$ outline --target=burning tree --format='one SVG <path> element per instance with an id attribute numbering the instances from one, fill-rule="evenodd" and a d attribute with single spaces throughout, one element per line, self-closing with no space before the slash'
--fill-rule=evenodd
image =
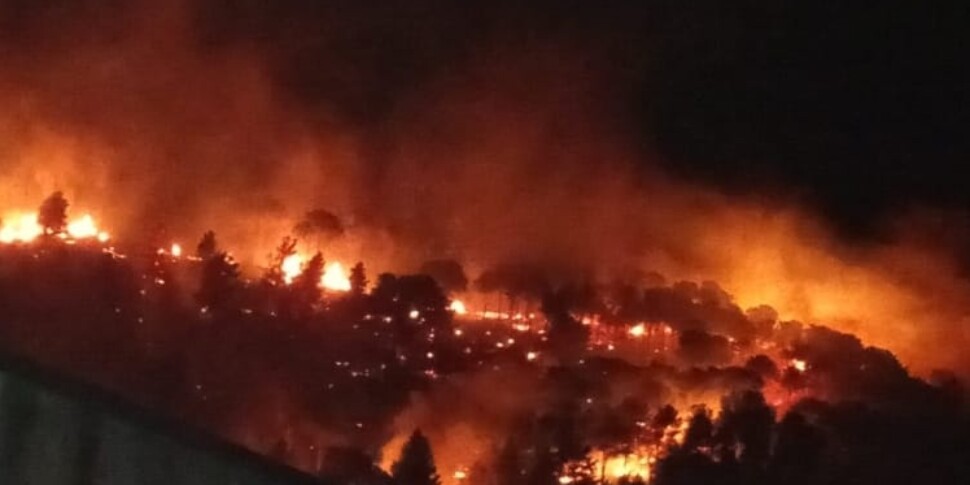
<path id="1" fill-rule="evenodd" d="M 67 210 L 69 203 L 61 191 L 56 191 L 43 201 L 39 209 L 37 218 L 39 223 L 42 227 L 45 234 L 52 235 L 64 233 L 67 227 Z"/>
<path id="2" fill-rule="evenodd" d="M 297 254 L 296 248 L 298 240 L 289 236 L 285 236 L 270 257 L 270 264 L 264 276 L 265 281 L 274 286 L 279 286 L 284 284 L 289 275 L 285 274 L 285 266 L 289 260 Z"/>
<path id="3" fill-rule="evenodd" d="M 293 298 L 293 307 L 290 311 L 294 312 L 294 316 L 303 317 L 311 313 L 314 305 L 320 300 L 322 294 L 319 283 L 324 273 L 324 260 L 321 253 L 317 252 L 304 266 L 302 271 L 294 280 L 290 288 Z"/>
<path id="4" fill-rule="evenodd" d="M 427 439 L 419 430 L 415 430 L 404 446 L 399 459 L 392 465 L 392 475 L 398 485 L 440 485 L 440 479 L 435 464 L 430 444 Z"/>

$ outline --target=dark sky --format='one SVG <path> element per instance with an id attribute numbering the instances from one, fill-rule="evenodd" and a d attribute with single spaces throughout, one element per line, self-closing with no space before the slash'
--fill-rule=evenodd
<path id="1" fill-rule="evenodd" d="M 471 0 L 466 1 L 394 0 L 379 2 L 275 0 L 209 0 L 185 3 L 192 19 L 191 34 L 203 53 L 229 49 L 257 52 L 271 64 L 272 80 L 292 104 L 294 115 L 326 123 L 334 118 L 375 134 L 376 141 L 400 107 L 472 65 L 490 65 L 489 53 L 548 45 L 553 52 L 575 52 L 584 59 L 588 77 L 598 80 L 586 101 L 609 115 L 610 128 L 661 159 L 668 171 L 731 192 L 794 193 L 825 215 L 845 236 L 871 236 L 887 214 L 917 203 L 963 210 L 970 200 L 960 168 L 970 150 L 964 131 L 970 121 L 968 103 L 967 8 L 959 1 L 824 2 L 765 0 L 661 0 L 630 2 Z M 21 0 L 0 0 L 2 55 L 17 60 L 39 58 L 49 50 L 66 49 L 83 42 L 124 42 L 125 2 L 106 0 L 36 2 Z"/>
<path id="2" fill-rule="evenodd" d="M 678 38 L 662 54 L 663 60 L 646 82 L 651 103 L 645 116 L 674 169 L 733 187 L 748 187 L 765 179 L 801 190 L 846 231 L 858 233 L 869 230 L 874 217 L 915 201 L 963 208 L 970 201 L 961 169 L 968 154 L 968 87 L 966 7 L 952 2 L 812 2 L 718 2 L 703 1 L 674 14 L 683 29 L 693 31 Z"/>

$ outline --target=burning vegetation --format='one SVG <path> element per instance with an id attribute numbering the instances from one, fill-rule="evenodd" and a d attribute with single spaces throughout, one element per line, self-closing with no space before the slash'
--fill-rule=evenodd
<path id="1" fill-rule="evenodd" d="M 63 194 L 55 192 L 34 215 L 4 218 L 0 231 L 0 300 L 6 320 L 0 332 L 4 351 L 25 356 L 110 389 L 134 401 L 336 483 L 461 484 L 561 484 L 855 482 L 931 479 L 932 483 L 958 483 L 966 474 L 964 456 L 970 436 L 962 389 L 955 375 L 939 371 L 927 380 L 912 376 L 889 351 L 864 345 L 858 338 L 817 324 L 785 320 L 767 305 L 743 310 L 717 283 L 666 282 L 657 274 L 635 281 L 571 280 L 531 264 L 497 265 L 472 278 L 454 259 L 429 261 L 415 274 L 381 273 L 372 282 L 364 264 L 325 260 L 326 243 L 307 244 L 287 234 L 262 267 L 242 267 L 209 231 L 188 255 L 178 242 L 145 247 L 144 242 L 111 240 L 88 214 L 75 219 Z"/>
<path id="2" fill-rule="evenodd" d="M 909 29 L 920 17 L 817 2 L 750 2 L 733 12 L 722 2 L 525 2 L 500 0 L 345 2 L 206 0 L 29 2 L 0 0 L 0 310 L 0 350 L 31 359 L 321 478 L 324 483 L 417 485 L 764 484 L 966 484 L 970 475 L 970 423 L 962 381 L 970 375 L 970 280 L 967 190 L 953 173 L 970 151 L 954 112 L 935 118 L 921 103 L 952 107 L 970 84 L 947 64 L 929 74 L 917 68 L 966 42 L 919 45 Z M 849 47 L 860 19 L 896 19 Z M 873 43 L 890 35 L 914 65 Z M 967 24 L 954 14 L 926 23 L 936 37 L 950 16 L 960 33 Z M 912 182 L 931 195 L 925 206 L 901 193 Z M 952 88 L 915 90 L 895 74 L 921 73 L 913 85 Z M 871 237 L 841 233 L 845 220 Z M 938 195 L 931 168 L 946 182 Z"/>

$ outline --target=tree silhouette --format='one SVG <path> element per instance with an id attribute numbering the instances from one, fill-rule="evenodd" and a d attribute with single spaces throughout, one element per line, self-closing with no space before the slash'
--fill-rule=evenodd
<path id="1" fill-rule="evenodd" d="M 215 233 L 211 230 L 204 233 L 202 238 L 197 246 L 196 255 L 203 260 L 209 259 L 216 255 L 218 249 L 218 245 L 216 240 Z"/>
<path id="2" fill-rule="evenodd" d="M 548 343 L 551 349 L 561 362 L 568 362 L 577 360 L 584 354 L 589 336 L 589 330 L 571 314 L 571 308 L 572 302 L 569 298 L 568 290 L 549 291 L 542 297 L 542 310 L 549 322 Z"/>
<path id="3" fill-rule="evenodd" d="M 659 442 L 663 437 L 666 429 L 678 423 L 678 410 L 671 405 L 667 404 L 659 409 L 651 420 L 649 430 L 652 438 L 655 442 Z"/>
<path id="4" fill-rule="evenodd" d="M 351 292 L 353 295 L 360 296 L 365 293 L 368 282 L 365 268 L 362 262 L 357 262 L 352 268 L 349 276 L 349 280 L 351 285 Z"/>
<path id="5" fill-rule="evenodd" d="M 769 458 L 772 431 L 774 424 L 774 409 L 769 406 L 760 392 L 753 390 L 730 394 L 723 399 L 720 426 L 715 439 L 723 446 L 725 452 L 738 457 L 740 463 L 751 473 L 761 473 Z"/>
<path id="6" fill-rule="evenodd" d="M 195 296 L 198 303 L 204 307 L 216 312 L 221 312 L 228 309 L 236 302 L 241 285 L 238 265 L 226 252 L 219 252 L 214 232 L 210 230 L 205 233 L 197 247 L 197 254 L 203 259 L 201 279 L 199 289 Z"/>
<path id="7" fill-rule="evenodd" d="M 317 252 L 304 266 L 302 271 L 293 281 L 291 288 L 294 306 L 290 310 L 296 313 L 293 316 L 304 317 L 311 313 L 314 305 L 320 300 L 322 292 L 319 285 L 323 275 L 325 262 L 321 253 Z"/>
<path id="8" fill-rule="evenodd" d="M 412 310 L 417 310 L 430 325 L 437 327 L 450 325 L 450 312 L 447 311 L 448 299 L 434 279 L 426 275 L 396 275 L 385 273 L 380 275 L 372 292 L 375 302 L 383 311 L 400 316 L 405 316 Z"/>
<path id="9" fill-rule="evenodd" d="M 777 426 L 777 437 L 773 457 L 768 469 L 772 483 L 784 483 L 794 485 L 812 483 L 817 475 L 823 449 L 825 445 L 825 438 L 821 431 L 806 421 L 801 414 L 792 412 L 787 414 Z"/>
<path id="10" fill-rule="evenodd" d="M 803 372 L 790 365 L 781 374 L 780 379 L 780 383 L 784 389 L 785 389 L 790 393 L 794 393 L 803 389 L 807 386 L 807 380 Z"/>
<path id="11" fill-rule="evenodd" d="M 427 439 L 419 430 L 415 430 L 404 446 L 399 459 L 392 466 L 392 475 L 397 485 L 440 485 L 440 480 L 436 469 L 430 444 Z"/>
<path id="12" fill-rule="evenodd" d="M 67 209 L 69 204 L 61 191 L 56 191 L 44 200 L 39 208 L 38 217 L 38 222 L 42 227 L 45 234 L 51 235 L 63 233 L 67 225 Z"/>
<path id="13" fill-rule="evenodd" d="M 227 310 L 236 300 L 238 290 L 240 286 L 238 264 L 225 253 L 220 252 L 209 258 L 203 263 L 201 283 L 196 298 L 199 304 L 215 311 Z"/>
<path id="14" fill-rule="evenodd" d="M 349 447 L 332 447 L 325 450 L 320 472 L 320 476 L 325 479 L 327 483 L 331 483 L 371 485 L 389 485 L 393 482 L 381 469 L 374 465 L 372 458 L 361 450 Z"/>
<path id="15" fill-rule="evenodd" d="M 293 238 L 289 236 L 285 236 L 274 251 L 270 258 L 270 264 L 263 278 L 271 285 L 278 286 L 284 284 L 282 266 L 284 261 L 289 257 L 296 254 L 297 239 Z"/>
<path id="16" fill-rule="evenodd" d="M 714 426 L 710 416 L 710 412 L 705 408 L 702 407 L 695 410 L 689 422 L 688 427 L 683 442 L 684 449 L 688 451 L 697 451 L 700 447 L 710 446 L 714 430 Z"/>
<path id="17" fill-rule="evenodd" d="M 775 363 L 771 358 L 763 354 L 759 354 L 752 357 L 747 360 L 744 367 L 756 373 L 763 379 L 778 379 L 780 371 Z"/>

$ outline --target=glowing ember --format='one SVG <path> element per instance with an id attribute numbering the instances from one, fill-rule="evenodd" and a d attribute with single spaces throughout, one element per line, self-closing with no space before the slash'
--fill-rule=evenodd
<path id="1" fill-rule="evenodd" d="M 453 312 L 458 315 L 464 315 L 468 312 L 465 305 L 462 301 L 455 299 L 457 300 L 452 300 L 451 305 L 450 303 L 449 309 Z"/>
<path id="2" fill-rule="evenodd" d="M 630 336 L 635 337 L 642 337 L 645 333 L 645 325 L 641 323 L 630 328 L 628 332 Z"/>
<path id="3" fill-rule="evenodd" d="M 795 368 L 797 371 L 801 372 L 805 372 L 807 369 L 807 365 L 806 361 L 799 359 L 793 359 L 791 362 L 791 366 Z"/>
<path id="4" fill-rule="evenodd" d="M 463 470 L 458 470 L 454 472 L 453 477 L 456 480 L 461 481 L 466 479 L 467 478 L 467 474 L 468 473 Z"/>
<path id="5" fill-rule="evenodd" d="M 181 257 L 182 253 L 182 249 L 180 245 L 176 243 L 173 243 L 170 248 L 170 254 L 175 257 Z"/>
<path id="6" fill-rule="evenodd" d="M 332 262 L 327 265 L 323 276 L 321 280 L 321 286 L 328 290 L 344 292 L 350 291 L 351 287 L 350 281 L 342 265 L 338 262 Z"/>
<path id="7" fill-rule="evenodd" d="M 535 361 L 538 357 L 538 353 L 533 351 L 527 352 L 526 357 L 527 361 Z"/>

